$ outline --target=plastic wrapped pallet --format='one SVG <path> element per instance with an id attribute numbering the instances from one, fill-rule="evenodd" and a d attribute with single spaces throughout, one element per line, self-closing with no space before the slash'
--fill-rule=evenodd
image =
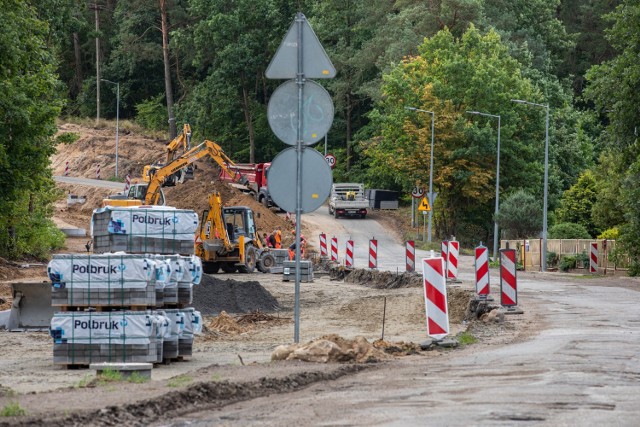
<path id="1" fill-rule="evenodd" d="M 168 360 L 177 358 L 179 355 L 179 339 L 180 335 L 184 329 L 185 323 L 185 315 L 181 310 L 175 309 L 166 309 L 160 312 L 162 314 L 168 318 L 169 324 L 165 333 L 163 341 L 163 359 Z"/>
<path id="2" fill-rule="evenodd" d="M 159 312 L 153 312 L 152 315 L 153 322 L 153 327 L 150 340 L 156 344 L 156 352 L 155 359 L 151 362 L 156 363 L 162 363 L 163 359 L 163 348 L 164 336 L 166 335 L 169 325 L 169 318 L 163 314 Z"/>
<path id="3" fill-rule="evenodd" d="M 131 253 L 179 254 L 190 255 L 194 254 L 194 239 L 198 224 L 197 214 L 192 210 L 183 210 L 170 207 L 157 206 L 114 207 L 109 206 L 94 210 L 91 222 L 91 234 L 93 238 L 93 251 L 97 253 L 123 251 Z"/>
<path id="4" fill-rule="evenodd" d="M 120 253 L 114 254 L 62 254 L 54 255 L 47 268 L 47 272 L 52 284 L 52 306 L 99 307 L 148 306 L 152 307 L 156 305 L 156 274 L 157 262 L 145 256 Z"/>
<path id="5" fill-rule="evenodd" d="M 182 257 L 184 269 L 184 274 L 178 282 L 178 304 L 181 306 L 185 306 L 191 304 L 193 300 L 193 285 L 196 285 L 200 283 L 202 276 L 202 268 L 201 259 L 195 255 Z"/>
<path id="6" fill-rule="evenodd" d="M 60 312 L 55 314 L 51 321 L 50 333 L 54 340 L 54 364 L 77 365 L 86 365 L 91 363 L 112 362 L 129 363 L 142 362 L 146 363 L 156 361 L 158 353 L 158 346 L 163 346 L 163 342 L 151 338 L 155 335 L 153 323 L 155 319 L 153 312 L 147 312 L 118 311 L 105 313 L 87 312 Z"/>
<path id="7" fill-rule="evenodd" d="M 199 335 L 202 331 L 202 317 L 199 311 L 197 311 L 193 308 L 188 308 L 180 310 L 184 316 L 184 328 L 179 337 L 179 356 L 192 356 L 194 335 Z"/>
<path id="8" fill-rule="evenodd" d="M 164 282 L 163 291 L 163 305 L 165 306 L 178 304 L 178 283 L 185 275 L 185 267 L 183 258 L 178 255 L 149 255 L 159 266 L 159 270 L 162 270 L 162 281 Z"/>

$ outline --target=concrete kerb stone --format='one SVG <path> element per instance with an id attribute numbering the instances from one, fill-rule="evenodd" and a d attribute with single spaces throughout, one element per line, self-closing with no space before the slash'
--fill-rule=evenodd
<path id="1" fill-rule="evenodd" d="M 449 348 L 453 348 L 458 347 L 459 343 L 458 338 L 448 336 L 441 339 L 437 339 L 429 338 L 419 344 L 422 351 L 426 351 L 434 349 L 436 347 Z"/>
<path id="2" fill-rule="evenodd" d="M 93 363 L 89 365 L 89 368 L 96 371 L 96 376 L 98 377 L 104 374 L 105 371 L 112 371 L 119 372 L 124 379 L 131 377 L 133 373 L 137 373 L 140 377 L 151 379 L 151 372 L 153 368 L 153 363 L 111 363 L 105 362 L 103 363 Z"/>

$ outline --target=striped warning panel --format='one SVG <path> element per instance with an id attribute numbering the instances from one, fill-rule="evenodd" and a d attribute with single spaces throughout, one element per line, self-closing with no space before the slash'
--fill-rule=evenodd
<path id="1" fill-rule="evenodd" d="M 447 258 L 447 279 L 457 279 L 458 275 L 459 244 L 459 241 L 448 241 Z"/>
<path id="2" fill-rule="evenodd" d="M 338 259 L 338 242 L 336 237 L 333 237 L 331 240 L 331 260 L 333 261 L 337 261 Z"/>
<path id="3" fill-rule="evenodd" d="M 415 271 L 415 245 L 414 241 L 411 240 L 406 242 L 406 270 L 407 272 L 411 272 Z"/>
<path id="4" fill-rule="evenodd" d="M 326 234 L 322 233 L 319 235 L 320 243 L 321 257 L 326 257 L 328 254 L 326 236 Z"/>
<path id="5" fill-rule="evenodd" d="M 372 238 L 369 242 L 369 268 L 373 269 L 377 268 L 377 240 Z"/>
<path id="6" fill-rule="evenodd" d="M 353 262 L 354 243 L 353 240 L 347 240 L 346 245 L 346 249 L 345 266 L 348 267 L 353 267 L 354 260 Z"/>
<path id="7" fill-rule="evenodd" d="M 590 273 L 597 273 L 598 269 L 598 253 L 597 242 L 591 242 L 590 245 Z"/>
<path id="8" fill-rule="evenodd" d="M 516 264 L 516 253 L 515 249 L 502 249 L 500 252 L 500 272 L 501 294 L 501 306 L 513 306 L 517 305 L 517 287 Z"/>
<path id="9" fill-rule="evenodd" d="M 488 248 L 483 246 L 475 247 L 475 266 L 476 288 L 476 294 L 480 296 L 485 296 L 489 295 L 490 291 L 489 263 L 488 260 Z"/>
<path id="10" fill-rule="evenodd" d="M 423 258 L 423 276 L 425 303 L 427 323 L 427 334 L 435 339 L 441 339 L 449 334 L 449 323 L 444 262 L 443 257 Z"/>

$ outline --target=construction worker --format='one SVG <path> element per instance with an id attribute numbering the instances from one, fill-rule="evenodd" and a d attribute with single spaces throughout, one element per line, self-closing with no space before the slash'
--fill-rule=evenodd
<path id="1" fill-rule="evenodd" d="M 274 232 L 274 236 L 275 242 L 274 247 L 277 249 L 281 249 L 282 247 L 282 239 L 280 227 L 279 228 L 278 226 Z"/>
<path id="2" fill-rule="evenodd" d="M 294 239 L 294 242 L 290 245 L 288 249 L 289 253 L 289 259 L 291 260 L 295 260 L 296 243 Z M 302 234 L 300 237 L 301 246 L 300 251 L 301 255 L 301 259 L 304 259 L 305 257 L 306 240 Z M 295 233 L 295 231 L 292 232 Z"/>

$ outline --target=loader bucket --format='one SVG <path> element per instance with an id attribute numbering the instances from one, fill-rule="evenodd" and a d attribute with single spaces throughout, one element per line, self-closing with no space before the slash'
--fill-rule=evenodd
<path id="1" fill-rule="evenodd" d="M 51 304 L 52 299 L 51 286 L 50 282 L 43 281 L 41 282 L 17 282 L 11 283 L 13 302 L 11 307 L 7 329 L 11 331 L 34 330 L 48 330 L 52 318 L 55 311 Z"/>

